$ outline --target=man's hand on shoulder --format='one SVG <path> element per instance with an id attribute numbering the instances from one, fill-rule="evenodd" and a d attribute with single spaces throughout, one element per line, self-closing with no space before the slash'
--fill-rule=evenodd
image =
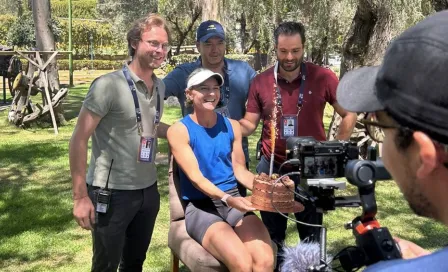
<path id="1" fill-rule="evenodd" d="M 157 128 L 157 137 L 166 139 L 167 137 L 167 132 L 170 126 L 168 124 L 161 122 Z"/>
<path id="2" fill-rule="evenodd" d="M 173 148 L 173 145 L 178 145 L 176 144 L 182 143 L 183 144 L 185 139 L 188 143 L 188 131 L 186 127 L 180 122 L 177 122 L 168 127 L 166 135 L 168 137 L 166 137 L 171 148 Z"/>

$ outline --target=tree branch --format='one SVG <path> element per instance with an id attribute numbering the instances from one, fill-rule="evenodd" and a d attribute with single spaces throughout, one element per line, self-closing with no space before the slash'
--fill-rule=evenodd
<path id="1" fill-rule="evenodd" d="M 243 54 L 246 54 L 250 51 L 257 41 L 257 39 L 255 38 L 253 39 L 252 40 L 252 41 L 249 47 L 243 50 Z"/>
<path id="2" fill-rule="evenodd" d="M 437 12 L 445 9 L 448 9 L 448 0 L 431 0 L 431 3 L 433 7 Z"/>

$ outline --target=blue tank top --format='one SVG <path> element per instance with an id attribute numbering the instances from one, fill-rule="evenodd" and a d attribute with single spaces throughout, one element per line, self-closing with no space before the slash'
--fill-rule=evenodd
<path id="1" fill-rule="evenodd" d="M 237 182 L 233 172 L 231 157 L 234 137 L 232 126 L 229 120 L 220 114 L 217 114 L 217 123 L 211 128 L 206 128 L 199 125 L 193 121 L 189 115 L 185 116 L 181 121 L 186 127 L 189 133 L 190 145 L 197 159 L 201 173 L 222 191 L 226 191 L 236 186 Z M 193 200 L 209 198 L 194 186 L 183 171 L 179 168 L 181 191 L 182 198 L 185 200 Z"/>

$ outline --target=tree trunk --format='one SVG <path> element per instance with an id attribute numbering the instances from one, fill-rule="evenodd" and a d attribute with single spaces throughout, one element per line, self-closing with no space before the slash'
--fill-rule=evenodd
<path id="1" fill-rule="evenodd" d="M 323 37 L 319 46 L 312 49 L 311 58 L 312 58 L 312 62 L 318 65 L 323 65 L 324 63 L 325 53 L 326 55 L 328 44 L 328 36 L 324 36 L 326 37 Z"/>
<path id="2" fill-rule="evenodd" d="M 358 6 L 353 21 L 344 41 L 343 48 L 343 52 L 340 77 L 342 77 L 345 72 L 361 66 L 378 65 L 381 61 L 387 46 L 391 39 L 391 34 L 392 16 L 390 10 L 387 6 L 387 0 L 359 0 Z"/>
<path id="3" fill-rule="evenodd" d="M 388 4 L 388 0 L 359 0 L 356 12 L 349 30 L 345 38 L 343 46 L 343 52 L 340 75 L 341 78 L 347 71 L 363 66 L 368 66 L 380 64 L 386 49 L 391 39 L 391 27 L 393 19 Z M 367 137 L 364 126 L 358 122 L 352 135 L 352 141 L 360 142 Z M 327 136 L 330 140 L 335 138 L 341 119 L 335 112 Z M 368 145 L 374 144 L 370 139 L 366 139 L 365 144 L 360 146 L 362 155 L 366 150 Z"/>
<path id="4" fill-rule="evenodd" d="M 212 20 L 219 21 L 220 21 L 221 17 L 220 19 L 219 12 L 220 0 L 202 0 L 202 21 Z"/>
<path id="5" fill-rule="evenodd" d="M 239 34 L 240 44 L 240 48 L 241 52 L 239 53 L 243 53 L 246 52 L 247 36 L 246 30 L 247 26 L 246 16 L 244 11 L 242 11 L 241 14 L 240 18 L 238 21 L 240 25 Z M 250 51 L 250 48 L 249 49 Z"/>
<path id="6" fill-rule="evenodd" d="M 191 21 L 188 24 L 185 31 L 182 28 L 182 23 L 179 23 L 178 18 L 173 16 L 174 17 L 167 17 L 167 21 L 171 23 L 179 38 L 178 43 L 176 48 L 176 52 L 177 56 L 180 52 L 180 49 L 188 35 L 192 30 L 195 23 L 201 14 L 202 12 L 202 8 L 197 6 L 193 9 Z"/>
<path id="7" fill-rule="evenodd" d="M 17 14 L 19 18 L 23 15 L 23 5 L 22 0 L 17 0 Z"/>
<path id="8" fill-rule="evenodd" d="M 55 51 L 55 41 L 53 33 L 50 27 L 51 23 L 51 12 L 49 0 L 33 0 L 32 2 L 33 18 L 35 26 L 36 40 L 37 47 L 39 51 Z M 60 89 L 58 70 L 56 57 L 47 65 L 49 90 L 52 94 L 56 94 Z M 62 102 L 58 107 L 54 109 L 56 119 L 59 124 L 65 124 L 65 119 L 63 113 Z M 43 58 L 44 64 L 51 54 L 44 54 Z"/>
<path id="9" fill-rule="evenodd" d="M 276 0 L 272 0 L 272 4 L 271 2 L 272 8 L 271 20 L 272 25 L 270 33 L 271 37 L 274 37 L 274 33 L 275 29 L 279 24 L 280 20 L 280 16 L 278 13 L 278 1 Z M 269 45 L 267 55 L 268 53 L 268 56 L 267 65 L 270 66 L 274 64 L 277 60 L 275 49 L 275 41 L 272 40 Z"/>
<path id="10" fill-rule="evenodd" d="M 443 10 L 448 9 L 448 0 L 431 0 L 432 5 L 437 12 Z"/>

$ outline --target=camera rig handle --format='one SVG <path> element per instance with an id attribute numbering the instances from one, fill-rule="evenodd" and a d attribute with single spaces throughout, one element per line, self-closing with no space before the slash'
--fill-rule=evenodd
<path id="1" fill-rule="evenodd" d="M 368 222 L 374 220 L 375 216 L 377 212 L 377 206 L 375 196 L 375 171 L 376 169 L 375 162 L 368 160 L 353 160 L 348 162 L 345 171 L 347 180 L 358 188 L 359 196 L 361 203 L 362 209 L 362 213 L 360 217 L 360 222 Z"/>
<path id="2" fill-rule="evenodd" d="M 346 178 L 352 184 L 358 187 L 359 196 L 361 201 L 362 210 L 362 214 L 354 219 L 346 228 L 351 228 L 356 240 L 356 248 L 346 252 L 340 258 L 341 266 L 347 271 L 351 271 L 355 268 L 385 260 L 399 259 L 401 256 L 400 250 L 386 227 L 381 227 L 375 217 L 377 212 L 377 207 L 375 197 L 375 181 L 380 180 L 391 179 L 381 160 L 372 161 L 368 160 L 354 160 L 348 162 L 346 169 Z"/>

